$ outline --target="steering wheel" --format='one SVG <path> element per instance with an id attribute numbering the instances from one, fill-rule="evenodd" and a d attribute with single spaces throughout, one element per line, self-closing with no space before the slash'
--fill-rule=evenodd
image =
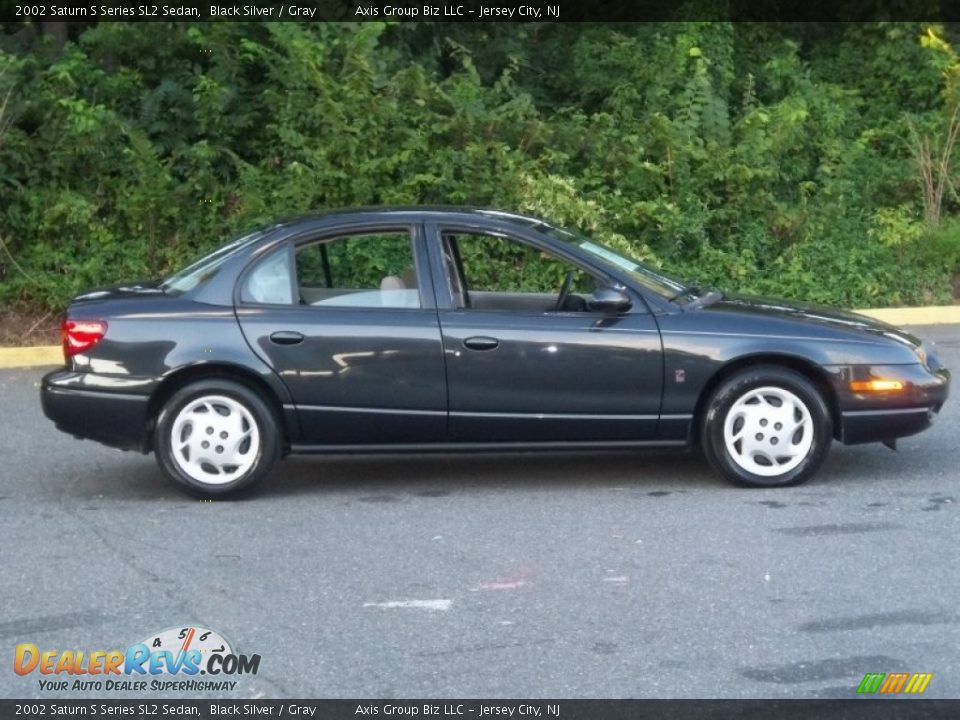
<path id="1" fill-rule="evenodd" d="M 562 310 L 569 295 L 571 290 L 574 278 L 574 271 L 571 270 L 567 272 L 560 290 L 554 310 L 558 311 Z"/>

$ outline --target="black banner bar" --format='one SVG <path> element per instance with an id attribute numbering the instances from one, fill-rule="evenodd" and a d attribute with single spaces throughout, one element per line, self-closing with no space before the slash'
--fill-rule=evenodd
<path id="1" fill-rule="evenodd" d="M 731 720 L 736 719 L 765 720 L 770 717 L 779 720 L 899 720 L 955 718 L 960 714 L 960 700 L 887 699 L 815 700 L 434 700 L 208 700 L 68 700 L 0 700 L 0 718 L 81 717 L 124 718 L 131 720 L 166 720 L 170 718 L 260 718 L 300 720 L 353 720 L 357 718 L 412 718 L 434 720 L 555 720 Z"/>
<path id="2" fill-rule="evenodd" d="M 643 0 L 636 2 L 621 0 L 423 0 L 181 0 L 0 0 L 0 21 L 64 22 L 167 21 L 288 21 L 511 22 L 635 22 L 685 20 L 720 20 L 777 22 L 960 21 L 960 1 L 952 0 Z"/>

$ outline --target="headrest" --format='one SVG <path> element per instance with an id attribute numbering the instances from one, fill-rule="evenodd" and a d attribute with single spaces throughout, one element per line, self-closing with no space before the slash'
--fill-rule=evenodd
<path id="1" fill-rule="evenodd" d="M 406 286 L 401 278 L 397 276 L 391 275 L 383 278 L 380 284 L 380 291 L 401 290 L 406 289 Z"/>

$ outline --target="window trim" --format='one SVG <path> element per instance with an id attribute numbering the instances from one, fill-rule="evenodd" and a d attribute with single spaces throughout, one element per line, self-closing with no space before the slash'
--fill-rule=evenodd
<path id="1" fill-rule="evenodd" d="M 450 278 L 443 257 L 446 250 L 446 242 L 445 235 L 459 233 L 498 238 L 533 248 L 575 266 L 598 281 L 622 287 L 630 293 L 636 295 L 632 290 L 624 285 L 621 280 L 573 255 L 563 251 L 544 241 L 531 239 L 524 234 L 511 233 L 502 229 L 478 225 L 471 225 L 460 222 L 433 222 L 428 225 L 428 231 L 435 239 L 440 260 L 440 269 L 446 282 L 444 286 L 448 306 L 441 309 L 457 313 L 492 313 L 531 317 L 597 317 L 600 313 L 590 310 L 550 310 L 539 312 L 520 310 L 496 309 L 475 309 L 467 305 L 458 308 L 448 288 Z M 469 292 L 465 271 L 457 249 L 455 261 L 465 295 Z M 635 298 L 634 308 L 627 312 L 633 313 L 638 306 Z"/>
<path id="2" fill-rule="evenodd" d="M 298 310 L 304 312 L 322 312 L 339 311 L 368 313 L 373 312 L 390 312 L 413 313 L 428 311 L 435 312 L 437 307 L 433 281 L 428 261 L 423 223 L 394 222 L 366 223 L 354 225 L 338 225 L 312 230 L 289 236 L 277 241 L 274 247 L 267 248 L 249 261 L 238 276 L 234 289 L 234 307 L 239 308 L 252 308 Z M 294 299 L 299 297 L 299 285 L 297 281 L 295 255 L 301 247 L 313 244 L 324 244 L 343 237 L 383 233 L 392 231 L 409 235 L 412 258 L 417 277 L 417 288 L 420 298 L 420 308 L 392 307 L 330 306 L 315 306 L 298 303 L 267 303 L 244 300 L 242 294 L 249 276 L 259 266 L 277 253 L 286 251 L 292 254 L 290 265 L 290 280 Z"/>

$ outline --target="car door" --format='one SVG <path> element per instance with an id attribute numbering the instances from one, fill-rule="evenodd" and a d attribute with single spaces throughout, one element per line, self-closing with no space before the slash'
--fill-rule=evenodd
<path id="1" fill-rule="evenodd" d="M 443 353 L 430 274 L 424 251 L 422 226 L 377 225 L 329 230 L 317 236 L 288 242 L 269 253 L 241 277 L 236 316 L 251 347 L 279 374 L 292 396 L 300 422 L 303 444 L 311 446 L 343 446 L 437 442 L 444 440 L 446 432 L 446 391 Z"/>
<path id="2" fill-rule="evenodd" d="M 576 273 L 581 283 L 609 285 L 611 280 L 594 269 L 549 252 L 548 246 L 534 242 L 536 235 L 512 235 L 489 228 L 427 223 L 448 382 L 450 439 L 463 442 L 638 442 L 656 438 L 661 401 L 663 364 L 661 340 L 655 319 L 637 296 L 630 311 L 617 314 L 591 312 L 584 306 L 589 287 L 576 288 L 563 308 L 552 307 L 568 271 Z M 482 240 L 468 250 L 466 238 Z"/>

